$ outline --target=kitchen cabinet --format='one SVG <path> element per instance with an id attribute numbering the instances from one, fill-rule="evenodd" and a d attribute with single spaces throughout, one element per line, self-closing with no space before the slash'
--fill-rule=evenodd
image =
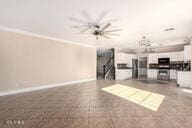
<path id="1" fill-rule="evenodd" d="M 191 87 L 192 85 L 192 77 L 191 79 L 192 73 L 189 71 L 177 71 L 177 84 L 181 87 Z"/>
<path id="2" fill-rule="evenodd" d="M 180 51 L 179 53 L 178 51 L 178 57 L 177 55 L 178 59 L 176 60 L 180 61 L 184 61 L 184 51 Z"/>
<path id="3" fill-rule="evenodd" d="M 149 54 L 148 57 L 148 63 L 158 63 L 158 54 Z"/>
<path id="4" fill-rule="evenodd" d="M 177 52 L 172 52 L 158 53 L 153 53 L 148 55 L 148 63 L 158 63 L 158 58 L 170 58 L 170 61 L 184 61 L 184 55 L 185 57 L 184 52 L 185 51 L 179 51 Z M 186 53 L 186 54 L 190 54 L 191 55 L 190 53 Z M 187 58 L 191 58 L 189 57 L 191 56 L 187 57 Z"/>
<path id="5" fill-rule="evenodd" d="M 132 54 L 123 52 L 116 52 L 115 57 L 115 65 L 117 68 L 117 64 L 126 64 L 127 66 L 127 67 L 131 68 L 132 66 L 132 59 L 136 59 L 136 54 Z M 117 69 L 116 67 L 116 79 L 119 80 L 123 80 L 127 79 L 132 78 L 132 69 Z"/>
<path id="6" fill-rule="evenodd" d="M 157 78 L 158 70 L 159 69 L 148 69 L 148 78 Z M 170 79 L 172 80 L 176 80 L 177 78 L 177 71 L 175 70 L 170 70 Z"/>
<path id="7" fill-rule="evenodd" d="M 179 56 L 178 58 L 179 52 L 170 52 L 170 57 L 169 55 L 170 61 L 179 61 Z"/>
<path id="8" fill-rule="evenodd" d="M 132 78 L 132 69 L 117 69 L 116 72 L 116 79 L 119 80 L 125 80 L 131 78 Z"/>
<path id="9" fill-rule="evenodd" d="M 178 58 L 179 52 L 169 52 L 170 56 L 170 60 L 173 61 L 178 61 Z"/>
<path id="10" fill-rule="evenodd" d="M 184 61 L 190 61 L 192 57 L 191 54 L 192 54 L 191 49 L 191 45 L 185 45 L 184 48 Z"/>
<path id="11" fill-rule="evenodd" d="M 153 78 L 157 79 L 157 77 L 158 69 L 148 69 L 148 71 L 146 72 L 148 72 L 147 76 L 149 77 L 147 78 Z"/>
<path id="12" fill-rule="evenodd" d="M 170 59 L 171 54 L 168 52 L 164 52 L 166 53 L 158 53 L 158 58 L 156 59 L 161 58 L 165 58 L 169 57 Z"/>
<path id="13" fill-rule="evenodd" d="M 157 78 L 158 70 L 159 69 L 148 69 L 148 78 Z M 176 80 L 177 78 L 177 71 L 175 70 L 170 70 L 170 79 L 172 80 Z"/>
<path id="14" fill-rule="evenodd" d="M 135 54 L 131 54 L 120 52 L 118 52 L 115 56 L 115 62 L 116 64 L 121 63 L 129 64 L 128 65 L 128 67 L 132 67 L 132 59 L 136 59 L 136 55 Z"/>
<path id="15" fill-rule="evenodd" d="M 173 61 L 184 61 L 184 52 L 182 51 L 178 51 L 180 52 L 171 52 L 170 55 L 171 55 L 170 60 Z"/>
<path id="16" fill-rule="evenodd" d="M 170 79 L 172 80 L 176 80 L 177 78 L 177 71 L 175 70 L 170 70 Z"/>

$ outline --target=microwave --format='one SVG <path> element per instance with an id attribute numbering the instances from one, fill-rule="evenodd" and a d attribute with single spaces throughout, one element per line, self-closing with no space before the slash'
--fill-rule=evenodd
<path id="1" fill-rule="evenodd" d="M 164 64 L 162 65 L 166 64 L 170 64 L 170 58 L 158 58 L 158 64 Z"/>

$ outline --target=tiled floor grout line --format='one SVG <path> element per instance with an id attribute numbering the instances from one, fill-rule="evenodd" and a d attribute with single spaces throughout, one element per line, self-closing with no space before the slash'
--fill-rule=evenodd
<path id="1" fill-rule="evenodd" d="M 130 95 L 125 98 L 128 98 L 134 95 L 140 91 L 141 90 L 137 90 L 137 91 Z"/>
<path id="2" fill-rule="evenodd" d="M 150 94 L 142 100 L 139 104 L 140 104 L 145 101 L 148 97 L 152 95 L 152 93 Z"/>

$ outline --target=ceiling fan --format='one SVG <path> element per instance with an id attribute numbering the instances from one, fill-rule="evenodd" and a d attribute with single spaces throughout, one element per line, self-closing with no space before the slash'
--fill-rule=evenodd
<path id="1" fill-rule="evenodd" d="M 101 22 L 103 19 L 107 14 L 106 12 L 102 13 L 96 20 L 93 20 L 91 16 L 86 11 L 82 11 L 82 13 L 83 17 L 87 20 L 86 21 L 71 17 L 70 19 L 71 21 L 79 23 L 79 25 L 73 26 L 71 27 L 74 28 L 78 29 L 80 30 L 80 34 L 90 34 L 95 36 L 98 41 L 99 37 L 103 37 L 109 39 L 111 38 L 108 36 L 119 36 L 121 35 L 113 32 L 117 32 L 123 30 L 121 29 L 112 29 L 111 25 L 112 27 L 111 21 Z M 110 27 L 111 29 L 109 29 Z"/>

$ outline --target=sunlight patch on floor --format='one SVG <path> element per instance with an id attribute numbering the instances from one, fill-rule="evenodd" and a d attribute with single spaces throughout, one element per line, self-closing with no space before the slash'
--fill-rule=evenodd
<path id="1" fill-rule="evenodd" d="M 165 97 L 166 96 L 155 93 L 139 89 L 119 84 L 115 84 L 117 85 L 114 85 L 100 89 L 106 92 L 110 93 L 123 98 L 135 103 L 152 110 L 155 111 L 157 111 L 160 105 Z"/>

